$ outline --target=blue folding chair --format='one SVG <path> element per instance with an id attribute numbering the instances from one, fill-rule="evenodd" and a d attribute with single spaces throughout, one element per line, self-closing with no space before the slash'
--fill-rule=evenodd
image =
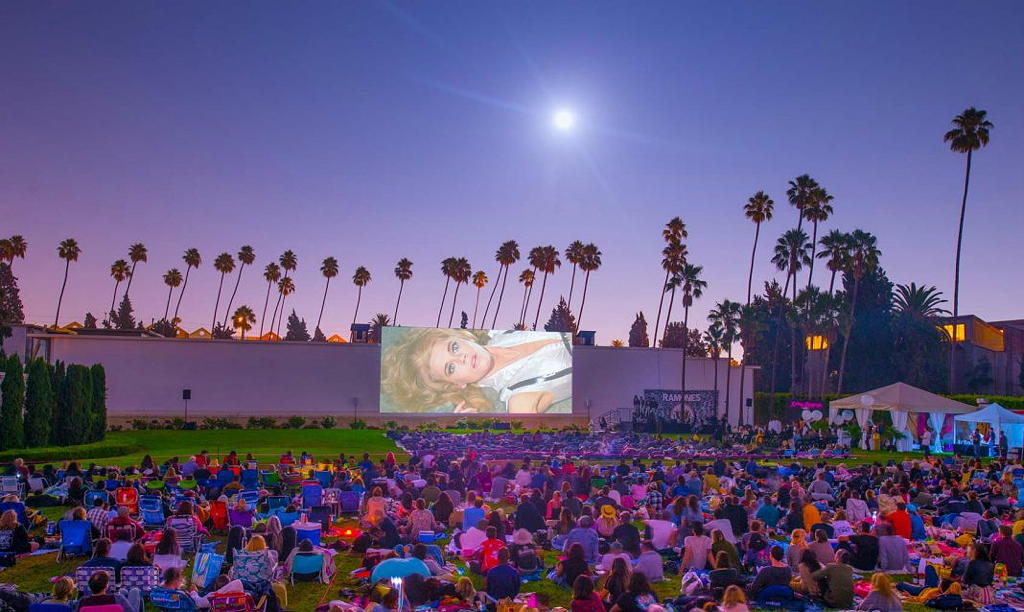
<path id="1" fill-rule="evenodd" d="M 259 471 L 255 469 L 243 469 L 241 472 L 241 483 L 244 489 L 251 490 L 259 488 L 260 479 L 259 478 Z"/>
<path id="2" fill-rule="evenodd" d="M 121 481 L 116 479 L 107 479 L 105 482 L 105 487 L 108 492 L 112 492 L 121 486 Z"/>
<path id="3" fill-rule="evenodd" d="M 290 504 L 290 497 L 286 496 L 269 496 L 267 499 L 268 506 L 271 513 L 275 513 L 276 511 L 285 509 Z"/>
<path id="4" fill-rule="evenodd" d="M 310 508 L 321 505 L 323 494 L 323 487 L 318 483 L 312 483 L 304 484 L 302 488 L 302 492 L 303 508 Z"/>
<path id="5" fill-rule="evenodd" d="M 89 509 L 93 508 L 97 499 L 103 502 L 107 502 L 109 499 L 109 493 L 105 490 L 90 490 L 85 493 L 84 500 L 85 507 Z"/>
<path id="6" fill-rule="evenodd" d="M 61 536 L 60 547 L 57 556 L 58 563 L 70 555 L 89 555 L 92 549 L 91 544 L 91 523 L 86 520 L 60 520 L 58 524 Z"/>
<path id="7" fill-rule="evenodd" d="M 332 473 L 328 471 L 315 471 L 314 476 L 319 483 L 323 489 L 330 488 L 332 482 Z"/>
<path id="8" fill-rule="evenodd" d="M 238 493 L 239 498 L 245 501 L 247 506 L 250 510 L 255 509 L 256 504 L 259 500 L 259 492 L 254 490 L 250 490 L 246 491 L 242 491 Z"/>
<path id="9" fill-rule="evenodd" d="M 362 493 L 351 489 L 351 491 L 341 491 L 339 495 L 340 507 L 340 513 L 357 513 L 359 510 Z"/>
<path id="10" fill-rule="evenodd" d="M 222 489 L 225 486 L 235 481 L 235 477 L 234 473 L 230 470 L 226 468 L 222 468 L 216 475 L 216 480 L 218 487 Z"/>
<path id="11" fill-rule="evenodd" d="M 150 593 L 150 601 L 152 605 L 162 612 L 176 611 L 187 612 L 193 612 L 198 610 L 190 595 L 183 590 L 169 589 L 161 587 L 156 587 Z"/>
<path id="12" fill-rule="evenodd" d="M 161 499 L 159 496 L 146 495 L 139 498 L 139 510 L 144 526 L 159 526 L 164 524 L 165 519 Z"/>

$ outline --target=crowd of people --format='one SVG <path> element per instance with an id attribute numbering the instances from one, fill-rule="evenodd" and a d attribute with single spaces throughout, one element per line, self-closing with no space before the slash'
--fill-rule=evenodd
<path id="1" fill-rule="evenodd" d="M 150 457 L 127 469 L 69 465 L 60 470 L 15 462 L 11 470 L 25 482 L 43 483 L 43 490 L 22 499 L 10 495 L 0 519 L 0 552 L 12 560 L 58 546 L 66 534 L 39 536 L 31 507 L 56 496 L 71 507 L 57 528 L 85 521 L 92 536 L 84 568 L 104 568 L 91 574 L 77 598 L 70 580 L 57 579 L 49 595 L 0 590 L 0 602 L 17 609 L 16 602 L 119 603 L 128 612 L 140 611 L 148 589 L 125 586 L 133 568 L 154 567 L 159 589 L 185 593 L 198 608 L 215 608 L 218 596 L 241 594 L 274 609 L 287 609 L 287 590 L 281 582 L 297 568 L 296 557 L 317 555 L 328 560 L 308 577 L 330 583 L 336 554 L 358 555 L 360 568 L 349 577 L 366 588 L 337 590 L 334 610 L 396 610 L 425 606 L 449 610 L 495 608 L 505 599 L 540 608 L 531 583 L 547 582 L 564 589 L 572 611 L 703 610 L 745 611 L 749 607 L 825 606 L 829 608 L 898 611 L 909 601 L 939 608 L 1024 602 L 1015 584 L 1024 567 L 1024 503 L 1017 501 L 1024 484 L 1024 464 L 944 456 L 854 467 L 826 462 L 771 462 L 759 457 L 700 456 L 708 447 L 673 441 L 654 459 L 593 460 L 573 457 L 578 444 L 615 444 L 620 452 L 659 443 L 651 436 L 586 436 L 575 434 L 472 434 L 465 436 L 419 433 L 395 436 L 412 455 L 402 463 L 391 453 L 379 461 L 342 455 L 329 462 L 286 452 L 252 489 L 246 475 L 262 465 L 233 453 L 217 460 L 204 451 L 181 462 L 176 457 L 158 466 Z M 313 508 L 301 488 L 315 477 L 323 490 L 355 494 L 349 540 L 327 530 L 324 543 L 299 538 L 296 527 Z M 221 527 L 227 535 L 224 569 L 200 581 L 183 579 L 187 560 Z M 493 460 L 493 453 L 513 440 L 547 450 L 545 459 Z M 151 494 L 159 499 L 155 518 L 136 507 L 140 497 Z M 660 586 L 677 576 L 680 586 L 668 593 Z M 218 508 L 230 511 L 218 522 Z"/>

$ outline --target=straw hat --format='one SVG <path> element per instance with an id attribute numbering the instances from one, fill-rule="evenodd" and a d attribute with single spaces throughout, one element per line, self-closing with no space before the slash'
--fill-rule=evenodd
<path id="1" fill-rule="evenodd" d="M 601 506 L 600 510 L 600 514 L 601 518 L 610 519 L 614 519 L 617 517 L 615 509 L 613 506 L 606 504 Z"/>
<path id="2" fill-rule="evenodd" d="M 530 532 L 525 529 L 521 528 L 514 532 L 512 540 L 514 544 L 522 545 L 533 544 L 533 538 Z"/>

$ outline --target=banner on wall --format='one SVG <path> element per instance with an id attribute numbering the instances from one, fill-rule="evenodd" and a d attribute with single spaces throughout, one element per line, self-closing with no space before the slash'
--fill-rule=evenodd
<path id="1" fill-rule="evenodd" d="M 716 407 L 717 391 L 686 391 L 685 402 L 681 401 L 682 394 L 680 390 L 650 389 L 645 389 L 643 395 L 644 403 L 648 406 L 654 406 L 659 412 L 669 415 L 671 419 L 692 425 L 699 428 L 709 424 L 718 419 Z"/>

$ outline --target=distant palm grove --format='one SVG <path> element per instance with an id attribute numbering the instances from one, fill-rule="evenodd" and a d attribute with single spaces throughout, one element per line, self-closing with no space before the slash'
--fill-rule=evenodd
<path id="1" fill-rule="evenodd" d="M 882 249 L 873 233 L 856 227 L 845 231 L 828 226 L 835 208 L 844 204 L 814 177 L 804 173 L 789 180 L 784 194 L 758 190 L 736 208 L 753 226 L 748 280 L 734 300 L 725 299 L 711 307 L 706 326 L 690 320 L 691 307 L 702 298 L 710 283 L 687 249 L 688 230 L 682 217 L 671 218 L 660 231 L 660 263 L 663 273 L 652 333 L 643 312 L 637 314 L 627 341 L 613 340 L 612 346 L 679 348 L 688 356 L 732 359 L 734 349 L 742 347 L 743 366 L 758 366 L 757 389 L 816 397 L 851 392 L 901 380 L 934 391 L 946 391 L 957 381 L 971 382 L 978 372 L 955 372 L 954 346 L 939 320 L 950 313 L 943 293 L 933 286 L 892 283 L 882 266 Z M 524 249 L 513 239 L 498 245 L 491 263 L 475 268 L 465 256 L 453 254 L 430 264 L 432 280 L 421 281 L 408 257 L 398 259 L 392 272 L 399 283 L 392 313 L 377 313 L 370 321 L 370 342 L 379 337 L 381 327 L 399 324 L 403 291 L 412 282 L 433 282 L 439 298 L 436 327 L 493 328 L 508 320 L 518 329 L 539 329 L 577 333 L 581 328 L 592 274 L 602 266 L 602 253 L 596 244 L 574 240 L 562 250 L 551 244 Z M 293 276 L 300 263 L 295 251 L 288 250 L 260 265 L 252 245 L 213 256 L 212 267 L 219 280 L 208 335 L 220 339 L 253 339 L 328 342 L 320 327 L 332 283 L 343 271 L 338 259 L 329 255 L 318 263 L 323 279 L 321 304 L 311 333 L 294 310 L 286 317 L 288 298 L 298 290 Z M 180 263 L 161 274 L 167 290 L 163 313 L 154 313 L 148 325 L 134 315 L 130 297 L 133 279 L 148 268 L 147 247 L 139 241 L 111 265 L 112 295 L 101 319 L 86 313 L 84 327 L 124 330 L 144 329 L 170 338 L 188 334 L 178 327 L 190 277 L 202 272 L 205 257 L 195 248 L 184 249 Z M 953 151 L 967 156 L 960 210 L 951 309 L 958 316 L 960 264 L 972 155 L 987 144 L 992 126 L 984 111 L 970 108 L 955 117 L 944 139 Z M 29 247 L 22 236 L 0 239 L 0 328 L 24 321 L 14 270 L 16 260 L 24 258 Z M 59 242 L 55 253 L 65 264 L 51 325 L 61 326 L 61 303 L 81 247 L 73 237 Z M 354 266 L 351 279 L 355 291 L 352 322 L 357 324 L 363 290 L 370 290 L 373 274 L 365 266 Z M 235 299 L 244 275 L 250 283 L 266 283 L 263 304 L 238 304 Z M 795 214 L 766 246 L 760 234 L 781 221 L 776 199 Z M 779 276 L 765 280 L 753 278 L 758 257 L 769 258 Z M 541 321 L 546 296 L 561 295 L 545 323 Z M 457 299 L 470 290 L 470 305 L 462 311 Z M 685 359 L 679 374 L 680 388 L 687 389 Z"/>

